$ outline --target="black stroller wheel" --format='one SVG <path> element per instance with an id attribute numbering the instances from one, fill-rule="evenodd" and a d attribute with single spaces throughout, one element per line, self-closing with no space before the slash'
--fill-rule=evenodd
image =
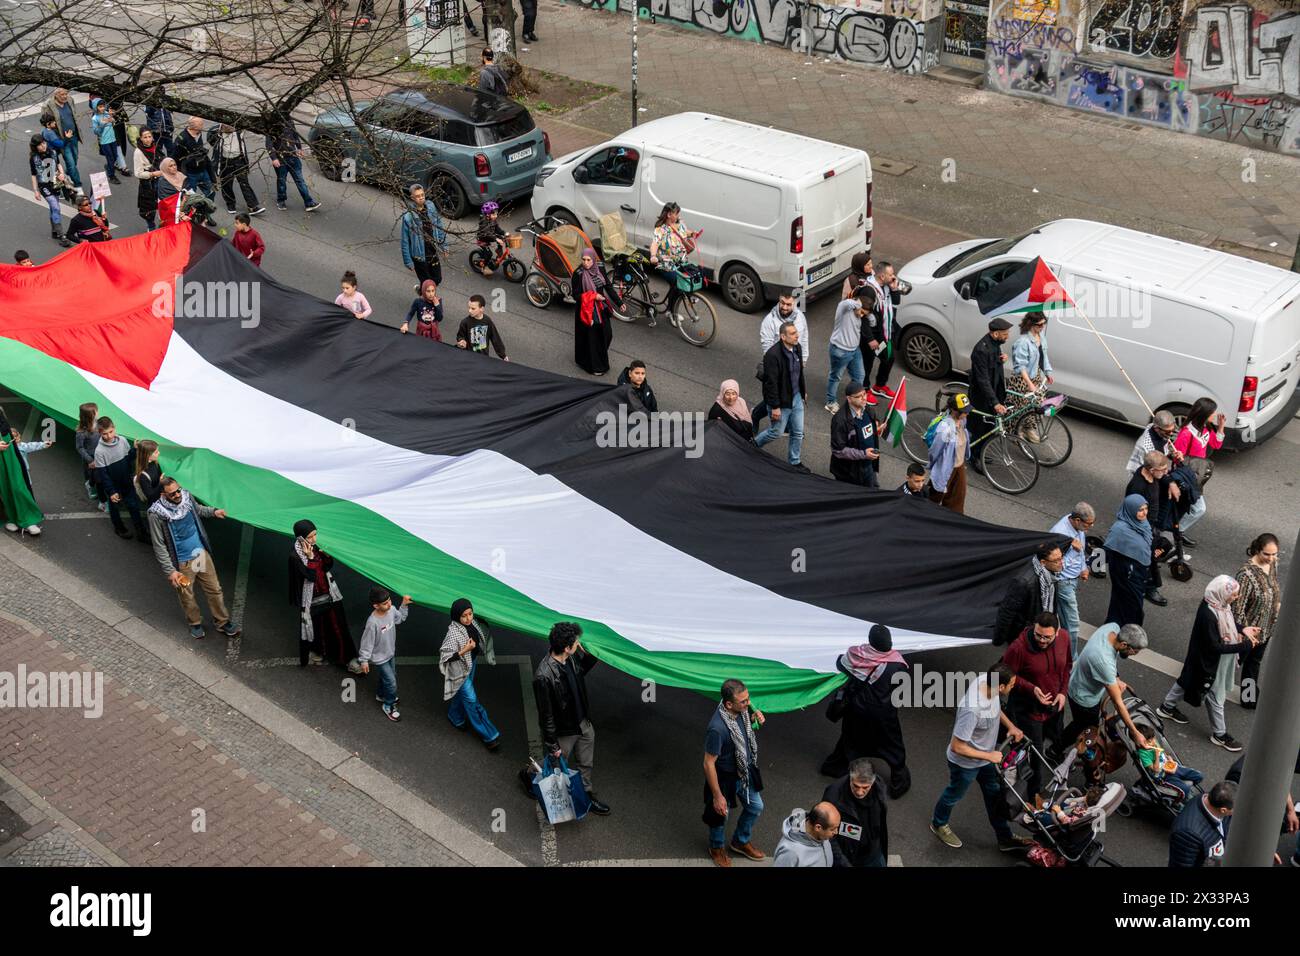
<path id="1" fill-rule="evenodd" d="M 1169 570 L 1172 577 L 1177 581 L 1181 583 L 1185 583 L 1191 580 L 1193 576 L 1193 572 L 1189 564 L 1181 560 L 1175 560 L 1170 563 Z"/>
<path id="2" fill-rule="evenodd" d="M 1118 805 L 1115 811 L 1119 816 L 1126 818 L 1132 817 L 1134 810 L 1129 799 L 1126 799 Z"/>

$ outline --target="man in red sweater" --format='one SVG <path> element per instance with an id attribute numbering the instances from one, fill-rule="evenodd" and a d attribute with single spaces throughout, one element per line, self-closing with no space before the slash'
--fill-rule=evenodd
<path id="1" fill-rule="evenodd" d="M 251 220 L 248 213 L 240 213 L 235 216 L 234 233 L 232 237 L 232 241 L 236 249 L 256 266 L 260 267 L 262 258 L 265 251 L 265 245 L 259 233 L 251 227 Z"/>
<path id="2" fill-rule="evenodd" d="M 1057 615 L 1051 612 L 1043 612 L 1007 647 L 1002 660 L 1017 677 L 1008 705 L 1008 716 L 1042 754 L 1046 740 L 1062 745 L 1068 742 L 1059 741 L 1070 675 L 1073 663 L 1068 631 L 1060 627 Z M 1037 794 L 1051 772 L 1041 761 L 1034 759 L 1029 764 L 1030 794 Z"/>

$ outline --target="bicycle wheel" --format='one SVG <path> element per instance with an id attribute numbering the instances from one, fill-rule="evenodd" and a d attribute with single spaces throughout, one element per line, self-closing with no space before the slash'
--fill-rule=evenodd
<path id="1" fill-rule="evenodd" d="M 1036 414 L 1027 416 L 1025 427 L 1035 429 L 1040 441 L 1028 441 L 1041 467 L 1055 467 L 1064 463 L 1069 457 L 1072 451 L 1072 435 L 1065 421 L 1056 415 L 1047 416 Z"/>
<path id="2" fill-rule="evenodd" d="M 1032 488 L 1039 476 L 1039 463 L 1031 447 L 1022 439 L 1002 432 L 991 436 L 983 442 L 984 446 L 981 456 L 981 462 L 985 475 L 993 486 L 1004 493 L 1015 495 L 1023 494 Z"/>
<path id="3" fill-rule="evenodd" d="M 523 282 L 527 274 L 527 268 L 524 263 L 510 255 L 503 263 L 503 274 L 506 280 L 515 283 Z"/>
<path id="4" fill-rule="evenodd" d="M 611 310 L 615 318 L 622 322 L 631 323 L 649 314 L 649 309 L 647 304 L 648 290 L 641 283 L 630 283 L 620 279 L 613 279 L 612 284 L 612 291 L 621 304 L 621 308 L 614 308 L 611 300 Z"/>
<path id="5" fill-rule="evenodd" d="M 925 434 L 934 416 L 927 409 L 918 408 L 909 413 L 901 441 L 902 446 L 906 454 L 913 462 L 924 465 L 928 465 L 929 459 L 929 448 L 925 441 Z"/>
<path id="6" fill-rule="evenodd" d="M 675 311 L 678 330 L 689 344 L 699 347 L 706 347 L 716 335 L 717 323 L 716 312 L 711 302 L 703 296 L 696 293 L 687 293 L 680 296 Z"/>
<path id="7" fill-rule="evenodd" d="M 481 247 L 470 250 L 469 257 L 469 263 L 472 270 L 482 276 L 484 268 L 491 269 L 491 261 L 489 257 Z"/>

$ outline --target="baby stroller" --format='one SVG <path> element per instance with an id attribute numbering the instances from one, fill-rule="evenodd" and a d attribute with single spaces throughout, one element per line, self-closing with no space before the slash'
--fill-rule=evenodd
<path id="1" fill-rule="evenodd" d="M 1025 829 L 1035 841 L 1035 846 L 1027 851 L 1024 865 L 1051 868 L 1067 866 L 1093 866 L 1100 862 L 1116 868 L 1119 864 L 1105 856 L 1102 839 L 1106 820 L 1125 800 L 1125 788 L 1116 781 L 1084 792 L 1068 785 L 1068 778 L 1079 751 L 1071 748 L 1063 761 L 1052 773 L 1041 810 L 1034 801 L 1037 795 L 1027 792 L 1027 763 L 1031 758 L 1046 762 L 1040 752 L 1026 738 L 1010 746 L 998 769 L 1004 788 L 1003 793 L 1008 819 Z"/>
<path id="2" fill-rule="evenodd" d="M 571 277 L 574 270 L 579 266 L 583 249 L 593 247 L 590 238 L 578 227 L 552 216 L 544 216 L 525 225 L 520 231 L 533 237 L 534 255 L 525 283 L 525 291 L 531 304 L 542 309 L 547 308 L 557 296 L 563 301 L 572 303 Z"/>
<path id="3" fill-rule="evenodd" d="M 1172 824 L 1187 800 L 1181 788 L 1168 780 L 1159 778 L 1153 768 L 1145 767 L 1140 760 L 1139 751 L 1126 724 L 1115 714 L 1104 721 L 1108 738 L 1120 742 L 1126 749 L 1138 774 L 1138 780 L 1129 788 L 1128 797 L 1119 809 L 1120 815 L 1126 817 L 1137 811 L 1150 813 L 1164 820 L 1165 824 Z M 1153 730 L 1155 738 L 1168 756 L 1181 765 L 1181 761 L 1165 736 L 1163 723 L 1152 706 L 1137 696 L 1126 696 L 1124 702 L 1134 723 L 1145 725 Z M 1201 794 L 1202 789 L 1199 783 L 1193 783 L 1192 794 Z"/>

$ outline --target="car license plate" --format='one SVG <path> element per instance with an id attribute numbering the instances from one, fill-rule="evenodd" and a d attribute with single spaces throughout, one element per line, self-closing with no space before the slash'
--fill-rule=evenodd
<path id="1" fill-rule="evenodd" d="M 812 268 L 808 271 L 808 286 L 813 285 L 830 275 L 834 265 L 834 260 Z"/>
<path id="2" fill-rule="evenodd" d="M 522 149 L 516 151 L 507 155 L 506 159 L 508 163 L 512 163 L 534 156 L 534 147 L 530 145 Z"/>

